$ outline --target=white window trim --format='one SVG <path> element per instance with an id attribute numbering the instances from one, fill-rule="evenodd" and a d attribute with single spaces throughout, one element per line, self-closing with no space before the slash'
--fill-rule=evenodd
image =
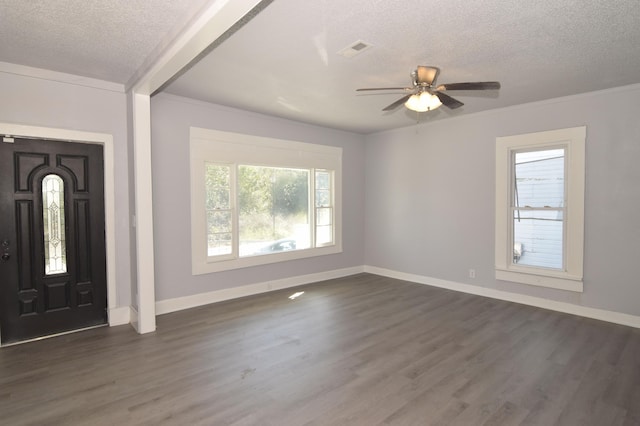
<path id="1" fill-rule="evenodd" d="M 201 128 L 190 127 L 191 221 L 191 244 L 192 274 L 197 275 L 331 254 L 342 253 L 342 148 L 233 133 Z M 222 258 L 213 260 L 207 256 L 206 218 L 205 211 L 205 166 L 206 162 L 224 164 L 247 164 L 271 167 L 279 167 L 329 169 L 334 171 L 334 206 L 335 210 L 334 239 L 335 244 L 327 246 L 269 254 L 261 256 Z M 237 212 L 234 216 L 234 226 L 237 226 Z"/>
<path id="2" fill-rule="evenodd" d="M 583 292 L 584 215 L 586 127 L 579 127 L 504 137 L 497 137 L 496 142 L 496 207 L 495 230 L 495 267 L 496 279 L 577 292 Z M 564 147 L 567 167 L 567 185 L 566 196 L 567 215 L 565 222 L 564 270 L 560 271 L 521 265 L 513 263 L 513 245 L 510 233 L 510 217 L 511 166 L 512 152 L 519 150 L 534 150 L 546 148 Z"/>

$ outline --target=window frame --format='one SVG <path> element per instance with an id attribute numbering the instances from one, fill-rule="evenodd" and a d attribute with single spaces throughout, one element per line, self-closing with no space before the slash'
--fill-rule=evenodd
<path id="1" fill-rule="evenodd" d="M 197 275 L 331 254 L 342 253 L 342 148 L 277 139 L 191 127 L 190 132 L 190 182 L 191 204 L 191 246 L 192 274 Z M 237 248 L 239 244 L 237 197 L 237 165 L 246 165 L 285 168 L 297 168 L 310 169 L 313 174 L 317 168 L 332 171 L 334 219 L 334 241 L 331 245 L 279 252 L 256 256 L 240 257 Z M 205 179 L 205 168 L 207 163 L 231 165 L 231 208 L 233 212 L 232 221 L 232 255 L 216 256 L 208 256 L 207 251 Z M 310 226 L 315 236 L 315 206 L 310 206 Z M 311 190 L 315 190 L 315 174 L 310 181 L 310 199 L 312 201 Z"/>
<path id="2" fill-rule="evenodd" d="M 584 216 L 586 126 L 570 128 L 502 137 L 496 138 L 496 200 L 495 223 L 495 279 L 558 289 L 579 292 L 583 291 Z M 519 152 L 536 151 L 556 148 L 565 148 L 565 181 L 564 208 L 566 213 L 563 218 L 563 266 L 561 270 L 519 264 L 513 262 L 513 228 L 512 199 L 514 171 L 514 153 Z"/>

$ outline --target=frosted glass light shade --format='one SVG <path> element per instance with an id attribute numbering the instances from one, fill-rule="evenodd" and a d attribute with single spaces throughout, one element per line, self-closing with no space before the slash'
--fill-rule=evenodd
<path id="1" fill-rule="evenodd" d="M 438 97 L 427 92 L 421 92 L 423 93 L 412 95 L 405 103 L 405 105 L 408 109 L 419 112 L 423 112 L 430 111 L 436 109 L 442 105 L 441 101 Z"/>

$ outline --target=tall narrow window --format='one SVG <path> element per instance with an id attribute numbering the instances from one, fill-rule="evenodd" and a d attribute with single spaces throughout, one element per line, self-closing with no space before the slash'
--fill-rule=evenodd
<path id="1" fill-rule="evenodd" d="M 316 170 L 316 198 L 316 245 L 320 246 L 333 243 L 333 209 L 332 184 L 331 180 L 332 173 L 328 170 Z"/>
<path id="2" fill-rule="evenodd" d="M 584 204 L 586 127 L 576 127 L 528 134 L 500 137 L 496 141 L 496 182 L 495 267 L 496 279 L 578 292 L 583 291 Z"/>
<path id="3" fill-rule="evenodd" d="M 207 248 L 208 256 L 226 255 L 232 253 L 232 230 L 231 185 L 231 167 L 228 165 L 223 165 L 207 163 L 205 166 L 206 196 L 205 202 L 206 214 Z"/>
<path id="4" fill-rule="evenodd" d="M 42 184 L 43 204 L 44 251 L 45 275 L 51 275 L 67 272 L 66 255 L 65 232 L 64 195 L 64 181 L 57 175 L 51 174 L 44 177 Z"/>
<path id="5" fill-rule="evenodd" d="M 564 264 L 564 238 L 563 225 L 565 214 L 565 148 L 558 149 L 514 152 L 512 166 L 514 179 L 512 196 L 514 253 L 513 262 L 530 266 L 563 270 Z"/>

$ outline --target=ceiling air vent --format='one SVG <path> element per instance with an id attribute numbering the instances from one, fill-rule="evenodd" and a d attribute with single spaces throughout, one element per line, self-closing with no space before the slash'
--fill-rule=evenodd
<path id="1" fill-rule="evenodd" d="M 373 46 L 361 40 L 359 40 L 339 51 L 338 54 L 344 57 L 349 58 L 353 57 L 372 47 Z"/>

